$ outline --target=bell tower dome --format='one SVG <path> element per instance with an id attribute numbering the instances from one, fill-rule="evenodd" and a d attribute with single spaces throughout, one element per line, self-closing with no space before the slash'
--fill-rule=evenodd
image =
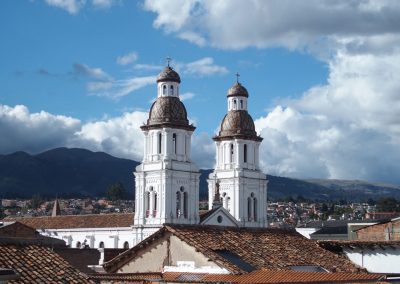
<path id="1" fill-rule="evenodd" d="M 213 138 L 216 146 L 216 162 L 214 172 L 210 174 L 208 181 L 209 189 L 209 209 L 212 209 L 212 197 L 215 195 L 214 190 L 216 183 L 220 182 L 220 194 L 222 203 L 225 209 L 238 221 L 241 226 L 256 227 L 262 227 L 266 226 L 266 206 L 267 184 L 266 175 L 261 172 L 259 166 L 259 147 L 263 138 L 256 134 L 254 122 L 247 110 L 249 94 L 246 88 L 238 81 L 228 90 L 227 97 L 228 112 L 222 120 L 218 134 Z"/>
<path id="2" fill-rule="evenodd" d="M 150 108 L 148 120 L 141 128 L 144 134 L 145 144 L 144 154 L 142 162 L 136 169 L 135 176 L 135 208 L 134 227 L 137 231 L 137 242 L 141 241 L 149 232 L 153 232 L 159 228 L 165 223 L 192 224 L 197 224 L 199 220 L 198 200 L 199 196 L 199 178 L 200 174 L 198 169 L 191 160 L 191 136 L 196 128 L 188 121 L 186 108 L 179 98 L 179 89 L 181 81 L 179 74 L 169 66 L 169 61 L 167 65 L 157 77 L 157 98 Z"/>

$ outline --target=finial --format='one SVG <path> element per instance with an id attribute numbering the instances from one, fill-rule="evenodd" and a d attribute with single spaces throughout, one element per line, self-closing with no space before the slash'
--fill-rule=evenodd
<path id="1" fill-rule="evenodd" d="M 170 67 L 170 61 L 173 59 L 171 57 L 167 56 L 166 58 L 167 62 L 167 66 Z"/>
<path id="2" fill-rule="evenodd" d="M 239 83 L 239 79 L 240 75 L 237 71 L 236 74 L 235 74 L 237 78 L 236 77 L 237 83 Z"/>

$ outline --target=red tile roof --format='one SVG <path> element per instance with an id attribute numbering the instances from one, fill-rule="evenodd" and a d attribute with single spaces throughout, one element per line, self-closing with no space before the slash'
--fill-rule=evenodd
<path id="1" fill-rule="evenodd" d="M 24 246 L 12 245 L 0 245 L 0 267 L 11 268 L 22 276 L 18 280 L 8 282 L 13 283 L 93 283 L 86 275 L 80 272 L 61 257 L 49 248 L 35 245 Z"/>
<path id="2" fill-rule="evenodd" d="M 316 241 L 310 240 L 305 238 L 293 230 L 271 229 L 265 229 L 238 228 L 214 226 L 166 225 L 163 228 L 131 249 L 104 264 L 105 269 L 111 272 L 115 272 L 121 267 L 135 258 L 136 252 L 146 245 L 150 242 L 154 242 L 166 233 L 170 232 L 222 267 L 226 268 L 232 273 L 239 274 L 254 270 L 266 269 L 277 270 L 287 270 L 289 266 L 313 265 L 323 267 L 329 271 L 348 272 L 355 272 L 360 270 L 353 263 L 343 256 L 332 253 L 320 247 Z"/>
<path id="3" fill-rule="evenodd" d="M 18 221 L 28 226 L 32 227 L 36 229 L 62 229 L 85 228 L 96 228 L 119 227 L 129 227 L 133 225 L 134 219 L 134 213 L 123 213 L 119 214 L 102 214 L 80 215 L 66 215 L 51 217 L 52 216 L 38 217 L 5 218 L 4 221 Z"/>

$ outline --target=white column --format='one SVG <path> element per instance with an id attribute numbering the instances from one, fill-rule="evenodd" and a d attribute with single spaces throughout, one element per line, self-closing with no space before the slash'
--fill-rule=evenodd
<path id="1" fill-rule="evenodd" d="M 171 144 L 169 140 L 171 139 L 170 134 L 168 130 L 164 130 L 162 133 L 163 135 L 163 139 L 164 139 L 162 147 L 164 148 L 162 152 L 163 154 L 164 152 L 164 157 L 165 159 L 169 159 L 171 151 L 170 147 L 170 143 Z"/>
<path id="2" fill-rule="evenodd" d="M 236 168 L 240 168 L 241 166 L 241 159 L 240 161 L 241 156 L 240 153 L 241 155 L 240 146 L 242 146 L 238 143 L 240 142 L 236 142 L 234 146 L 235 151 L 234 156 L 235 154 L 235 166 Z"/>

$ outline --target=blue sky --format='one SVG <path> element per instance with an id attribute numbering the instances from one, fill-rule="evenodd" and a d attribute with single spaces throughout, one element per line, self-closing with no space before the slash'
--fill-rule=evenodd
<path id="1" fill-rule="evenodd" d="M 212 167 L 214 162 L 214 147 L 211 139 L 226 111 L 226 91 L 234 83 L 236 71 L 241 74 L 240 80 L 250 92 L 249 110 L 256 123 L 257 130 L 264 138 L 261 154 L 263 170 L 268 173 L 303 178 L 344 178 L 399 183 L 398 177 L 400 129 L 397 109 L 400 105 L 398 98 L 400 8 L 396 1 L 309 1 L 305 3 L 285 1 L 196 1 L 53 0 L 6 0 L 0 2 L 0 79 L 0 128 L 5 135 L 0 139 L 0 153 L 5 154 L 20 150 L 36 153 L 55 147 L 82 147 L 97 151 L 105 151 L 116 156 L 140 160 L 143 149 L 142 136 L 138 127 L 145 119 L 156 93 L 154 78 L 165 64 L 165 57 L 173 57 L 172 64 L 182 77 L 181 92 L 190 118 L 197 127 L 193 140 L 194 160 L 201 167 Z"/>

